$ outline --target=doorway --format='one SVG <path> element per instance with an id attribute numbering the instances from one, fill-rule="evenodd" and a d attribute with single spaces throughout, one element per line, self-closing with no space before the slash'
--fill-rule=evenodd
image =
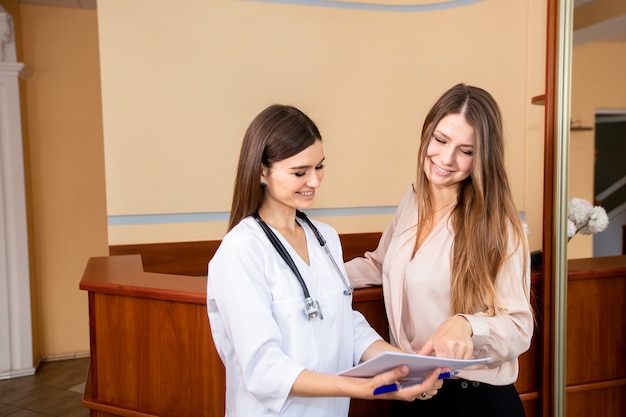
<path id="1" fill-rule="evenodd" d="M 597 110 L 595 120 L 595 141 L 594 192 L 595 204 L 604 207 L 609 217 L 609 224 L 606 230 L 593 236 L 593 257 L 622 255 L 623 227 L 626 223 L 626 110 Z"/>

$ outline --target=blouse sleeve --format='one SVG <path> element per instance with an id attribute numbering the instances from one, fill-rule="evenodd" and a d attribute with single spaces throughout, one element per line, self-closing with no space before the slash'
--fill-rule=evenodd
<path id="1" fill-rule="evenodd" d="M 534 324 L 530 303 L 530 263 L 529 254 L 523 250 L 523 246 L 519 245 L 511 257 L 506 260 L 499 273 L 496 283 L 496 290 L 500 307 L 494 317 L 488 313 L 462 314 L 471 324 L 473 332 L 474 353 L 476 357 L 491 357 L 492 361 L 488 366 L 497 366 L 504 362 L 515 360 L 530 347 Z M 524 267 L 526 260 L 526 270 Z"/>
<path id="2" fill-rule="evenodd" d="M 382 268 L 383 262 L 401 215 L 408 203 L 410 198 L 415 198 L 411 188 L 404 196 L 397 210 L 391 223 L 383 233 L 376 249 L 365 253 L 363 257 L 355 258 L 345 263 L 345 267 L 347 271 L 349 279 L 354 287 L 359 288 L 371 285 L 382 285 Z"/>
<path id="3" fill-rule="evenodd" d="M 354 340 L 353 363 L 358 364 L 368 347 L 376 341 L 383 339 L 371 326 L 360 312 L 352 309 L 352 316 L 354 333 L 353 336 Z M 339 237 L 335 230 L 329 228 L 329 230 L 325 232 L 330 236 L 332 236 L 331 247 L 333 250 L 334 259 L 338 260 L 343 259 L 343 256 L 341 244 Z M 347 278 L 346 271 L 340 262 L 337 262 L 337 266 L 341 269 L 341 273 Z"/>

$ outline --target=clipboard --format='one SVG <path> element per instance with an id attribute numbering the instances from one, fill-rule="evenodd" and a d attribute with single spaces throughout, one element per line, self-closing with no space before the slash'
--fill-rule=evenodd
<path id="1" fill-rule="evenodd" d="M 448 368 L 454 371 L 462 369 L 470 366 L 484 363 L 490 361 L 491 357 L 476 359 L 466 360 L 443 358 L 414 354 L 394 352 L 385 352 L 369 360 L 338 373 L 338 375 L 356 377 L 372 377 L 380 373 L 388 371 L 398 366 L 405 365 L 409 366 L 409 372 L 405 379 L 412 378 L 424 377 L 437 368 Z"/>

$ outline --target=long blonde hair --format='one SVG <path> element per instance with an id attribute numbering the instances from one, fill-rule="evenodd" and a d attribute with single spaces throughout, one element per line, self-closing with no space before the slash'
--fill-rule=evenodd
<path id="1" fill-rule="evenodd" d="M 481 88 L 458 84 L 442 95 L 429 112 L 424 123 L 418 157 L 418 173 L 415 188 L 418 205 L 418 226 L 431 217 L 434 209 L 431 188 L 423 169 L 429 142 L 438 123 L 448 114 L 461 114 L 473 128 L 475 137 L 473 167 L 470 176 L 459 184 L 456 205 L 451 214 L 450 219 L 454 234 L 454 241 L 451 253 L 451 296 L 452 314 L 465 313 L 487 312 L 493 315 L 499 306 L 496 290 L 496 278 L 506 259 L 521 245 L 528 251 L 523 224 L 513 201 L 504 164 L 504 145 L 501 115 L 498 105 L 491 95 Z M 525 259 L 522 279 L 526 279 L 526 263 Z M 514 242 L 508 241 L 511 235 Z"/>

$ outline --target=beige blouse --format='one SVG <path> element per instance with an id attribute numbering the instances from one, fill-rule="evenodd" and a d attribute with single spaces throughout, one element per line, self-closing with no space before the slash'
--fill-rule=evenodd
<path id="1" fill-rule="evenodd" d="M 416 238 L 417 208 L 414 191 L 410 187 L 398 207 L 392 222 L 383 234 L 376 250 L 366 253 L 364 257 L 351 260 L 345 264 L 349 279 L 355 287 L 382 284 L 392 343 L 404 350 L 417 352 L 443 322 L 451 316 L 450 287 L 451 278 L 450 257 L 453 241 L 453 233 L 449 224 L 449 213 L 439 222 L 412 258 Z M 519 247 L 504 264 L 497 278 L 496 289 L 502 308 L 493 317 L 485 313 L 463 314 L 471 324 L 473 331 L 474 354 L 476 358 L 491 357 L 491 361 L 462 370 L 458 377 L 496 385 L 505 385 L 515 382 L 518 376 L 518 357 L 529 348 L 533 330 L 533 319 L 529 303 L 530 283 L 530 265 L 529 254 Z M 524 263 L 527 259 L 526 275 L 524 276 Z"/>

